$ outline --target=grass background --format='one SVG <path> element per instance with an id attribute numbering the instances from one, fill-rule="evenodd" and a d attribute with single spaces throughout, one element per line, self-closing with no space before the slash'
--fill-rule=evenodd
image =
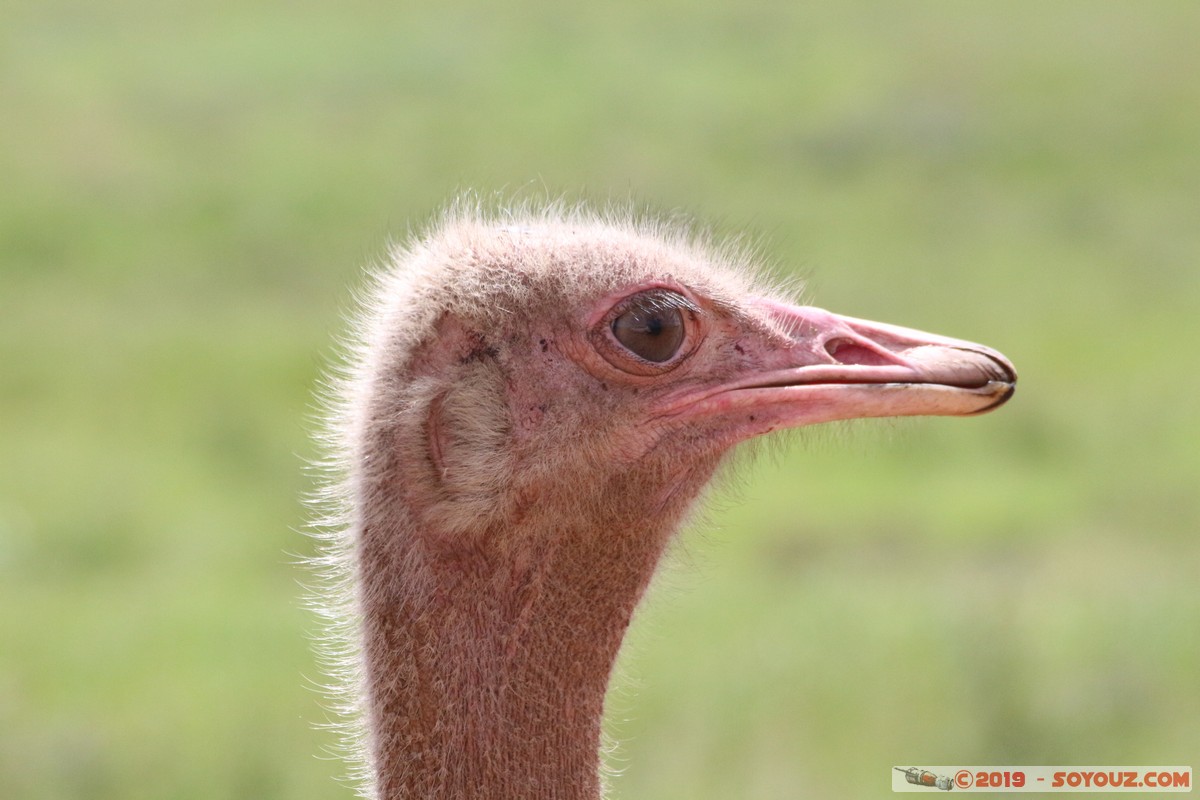
<path id="1" fill-rule="evenodd" d="M 866 423 L 801 437 L 745 468 L 743 487 L 689 534 L 634 629 L 610 712 L 616 798 L 883 797 L 892 764 L 1200 764 L 1200 370 L 1200 6 L 1191 2 L 646 3 L 266 2 L 18 1 L 5 5 L 0 33 L 0 794 L 6 798 L 346 798 L 319 709 L 293 557 L 312 547 L 300 533 L 310 394 L 361 269 L 460 189 L 628 198 L 761 238 L 772 261 L 808 276 L 814 300 L 831 309 L 991 343 L 1015 360 L 1023 382 L 1012 405 L 984 419 Z"/>

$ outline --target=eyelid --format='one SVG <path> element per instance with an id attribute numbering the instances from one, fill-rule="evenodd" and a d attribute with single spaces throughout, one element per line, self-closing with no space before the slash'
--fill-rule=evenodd
<path id="1" fill-rule="evenodd" d="M 610 325 L 623 314 L 635 308 L 643 308 L 651 310 L 658 310 L 672 308 L 687 311 L 694 315 L 700 312 L 700 308 L 688 298 L 676 292 L 664 289 L 662 290 L 649 290 L 632 296 L 625 301 L 617 305 L 610 313 Z"/>

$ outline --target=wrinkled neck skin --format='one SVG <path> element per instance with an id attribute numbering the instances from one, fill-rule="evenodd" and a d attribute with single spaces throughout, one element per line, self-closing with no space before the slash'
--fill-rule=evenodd
<path id="1" fill-rule="evenodd" d="M 693 465 L 687 475 L 648 481 L 646 470 L 633 470 L 595 481 L 565 481 L 541 497 L 556 497 L 556 504 L 526 496 L 489 529 L 447 536 L 420 523 L 412 509 L 420 507 L 395 484 L 367 487 L 361 519 L 358 554 L 371 748 L 378 800 L 436 797 L 445 800 L 474 797 L 581 800 L 601 797 L 599 753 L 604 694 L 623 635 L 671 534 L 719 460 L 718 453 Z"/>

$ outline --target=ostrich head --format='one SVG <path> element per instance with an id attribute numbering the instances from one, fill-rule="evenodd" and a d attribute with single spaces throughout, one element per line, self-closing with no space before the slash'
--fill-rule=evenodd
<path id="1" fill-rule="evenodd" d="M 376 288 L 333 435 L 343 458 L 349 519 L 338 540 L 345 571 L 356 588 L 347 613 L 357 632 L 352 648 L 361 658 L 367 757 L 376 792 L 387 799 L 406 797 L 595 798 L 599 793 L 597 745 L 605 688 L 623 633 L 669 538 L 727 451 L 740 441 L 779 429 L 858 417 L 977 414 L 1002 404 L 1012 393 L 1016 374 L 1004 356 L 979 345 L 793 305 L 762 287 L 748 258 L 655 226 L 547 213 L 499 222 L 466 212 L 447 219 L 433 234 L 399 252 Z"/>

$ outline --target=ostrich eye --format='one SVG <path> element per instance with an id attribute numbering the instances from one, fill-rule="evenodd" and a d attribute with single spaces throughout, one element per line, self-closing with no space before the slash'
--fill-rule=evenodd
<path id="1" fill-rule="evenodd" d="M 612 334 L 625 348 L 646 361 L 661 363 L 670 360 L 679 350 L 684 340 L 685 331 L 683 316 L 679 308 L 653 296 L 645 296 L 638 299 L 612 322 Z"/>

